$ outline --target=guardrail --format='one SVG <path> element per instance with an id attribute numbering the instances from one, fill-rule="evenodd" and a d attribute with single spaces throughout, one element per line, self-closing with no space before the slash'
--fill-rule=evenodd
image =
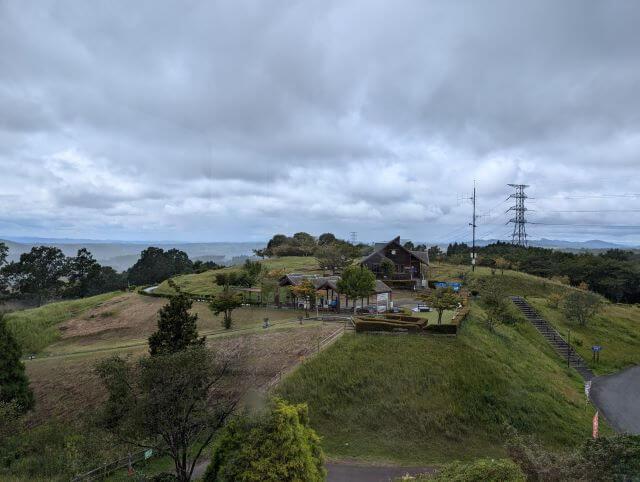
<path id="1" fill-rule="evenodd" d="M 77 475 L 71 479 L 71 482 L 81 482 L 99 480 L 104 478 L 116 471 L 123 468 L 132 467 L 137 463 L 147 460 L 155 455 L 153 449 L 147 449 L 138 452 L 132 453 L 127 456 L 112 462 L 105 464 L 85 473 Z"/>

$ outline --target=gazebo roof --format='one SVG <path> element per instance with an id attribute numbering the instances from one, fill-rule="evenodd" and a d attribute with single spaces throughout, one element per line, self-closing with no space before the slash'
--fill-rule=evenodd
<path id="1" fill-rule="evenodd" d="M 317 290 L 331 289 L 337 292 L 340 292 L 336 283 L 340 280 L 340 276 L 332 275 L 334 276 L 307 275 L 301 274 L 288 274 L 279 279 L 279 286 L 297 286 L 305 280 L 311 281 Z M 376 280 L 374 291 L 376 294 L 392 292 L 392 289 L 381 280 Z"/>

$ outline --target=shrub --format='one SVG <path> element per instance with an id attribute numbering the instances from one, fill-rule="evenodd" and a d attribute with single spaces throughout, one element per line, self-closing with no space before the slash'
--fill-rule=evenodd
<path id="1" fill-rule="evenodd" d="M 454 324 L 435 324 L 433 325 L 428 325 L 422 329 L 426 332 L 434 334 L 457 334 L 458 325 Z"/>
<path id="2" fill-rule="evenodd" d="M 524 474 L 518 466 L 512 460 L 506 459 L 494 459 L 482 458 L 469 463 L 455 462 L 446 465 L 434 476 L 433 480 L 441 481 L 470 482 L 484 482 L 488 481 L 503 482 L 524 482 L 527 480 Z"/>
<path id="3" fill-rule="evenodd" d="M 228 425 L 216 443 L 213 458 L 203 478 L 206 482 L 228 481 L 307 481 L 312 482 L 325 480 L 324 457 L 317 434 L 309 425 L 308 409 L 306 404 L 292 405 L 276 398 L 267 414 L 251 419 L 244 417 L 235 420 Z"/>
<path id="4" fill-rule="evenodd" d="M 419 333 L 421 330 L 421 326 L 417 324 L 413 324 L 405 322 L 399 322 L 372 320 L 359 320 L 355 322 L 357 333 L 368 332 L 398 332 Z"/>

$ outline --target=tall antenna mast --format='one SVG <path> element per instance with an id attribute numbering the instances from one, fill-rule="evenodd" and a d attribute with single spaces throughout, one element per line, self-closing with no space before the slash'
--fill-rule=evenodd
<path id="1" fill-rule="evenodd" d="M 476 223 L 476 185 L 474 181 L 473 195 L 471 199 L 473 204 L 472 221 L 469 225 L 472 226 L 472 244 L 471 257 L 472 271 L 475 271 L 476 260 L 475 245 L 475 231 L 477 226 Z"/>
<path id="2" fill-rule="evenodd" d="M 508 184 L 508 186 L 513 187 L 516 191 L 507 198 L 511 198 L 515 199 L 515 205 L 508 209 L 507 212 L 514 211 L 514 217 L 509 220 L 506 224 L 513 223 L 514 227 L 512 235 L 512 244 L 525 247 L 527 246 L 526 222 L 525 213 L 527 209 L 525 206 L 525 199 L 528 197 L 524 191 L 530 185 L 518 184 Z"/>
<path id="3" fill-rule="evenodd" d="M 357 243 L 357 232 L 353 231 L 351 232 L 350 233 L 350 240 L 352 245 L 356 245 Z"/>

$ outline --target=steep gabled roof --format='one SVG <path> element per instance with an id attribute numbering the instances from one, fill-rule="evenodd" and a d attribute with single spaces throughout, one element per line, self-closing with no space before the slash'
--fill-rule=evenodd
<path id="1" fill-rule="evenodd" d="M 400 242 L 400 236 L 398 236 L 386 243 L 374 243 L 374 252 L 360 260 L 360 264 L 364 263 L 368 260 L 374 258 L 375 256 L 379 256 L 382 258 L 386 258 L 383 252 L 390 244 L 395 243 L 398 247 L 417 259 L 424 264 L 429 265 L 429 260 L 427 252 L 419 251 L 413 251 L 409 250 L 403 246 Z"/>

